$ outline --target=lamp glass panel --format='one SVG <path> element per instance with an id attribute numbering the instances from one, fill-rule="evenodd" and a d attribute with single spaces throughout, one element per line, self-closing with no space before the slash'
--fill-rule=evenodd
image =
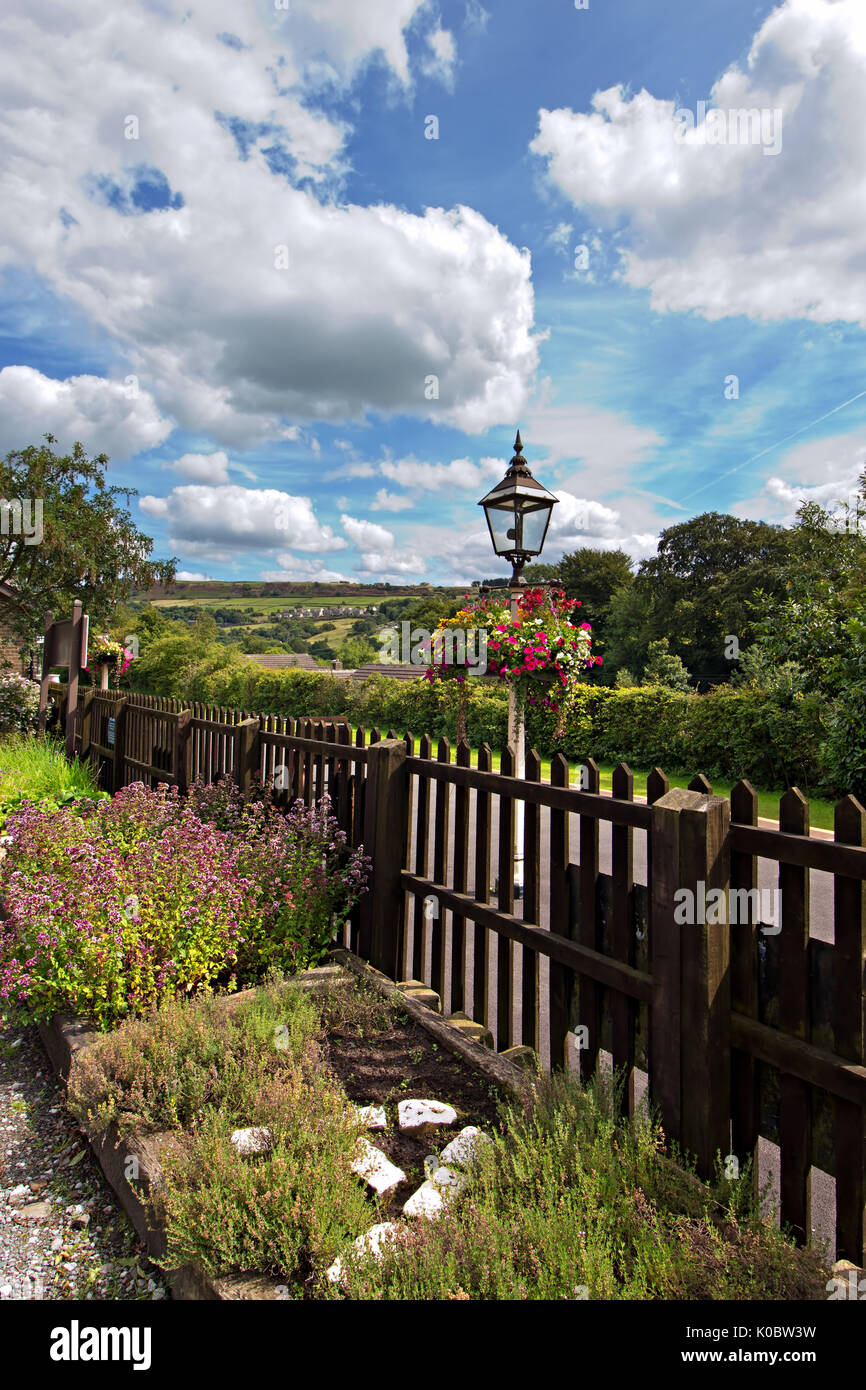
<path id="1" fill-rule="evenodd" d="M 515 536 L 515 514 L 512 506 L 500 507 L 488 505 L 485 509 L 494 549 L 497 554 L 506 554 L 517 547 Z"/>
<path id="2" fill-rule="evenodd" d="M 546 504 L 536 509 L 524 513 L 522 519 L 522 544 L 520 548 L 524 551 L 536 554 L 541 552 L 550 515 L 552 508 L 550 504 Z"/>

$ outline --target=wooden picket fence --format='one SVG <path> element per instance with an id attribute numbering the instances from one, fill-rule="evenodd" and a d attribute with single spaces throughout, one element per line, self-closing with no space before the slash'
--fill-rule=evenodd
<path id="1" fill-rule="evenodd" d="M 258 773 L 288 803 L 299 797 L 310 805 L 326 794 L 350 842 L 372 855 L 372 882 L 344 940 L 387 976 L 421 979 L 442 996 L 443 1004 L 488 1026 L 500 1051 L 521 1041 L 534 1047 L 549 1065 L 576 1064 L 587 1079 L 603 1058 L 623 1075 L 622 1111 L 635 1114 L 643 1081 L 660 1111 L 666 1135 L 694 1156 L 701 1174 L 711 1176 L 718 1155 L 746 1162 L 764 1137 L 780 1150 L 780 1216 L 802 1242 L 810 1237 L 810 1176 L 814 1167 L 836 1179 L 836 1255 L 866 1264 L 866 811 L 851 795 L 837 803 L 833 840 L 810 838 L 808 801 L 794 788 L 781 799 L 779 829 L 759 826 L 757 793 L 743 780 L 728 799 L 715 796 L 706 777 L 674 790 L 658 768 L 648 778 L 646 801 L 635 801 L 632 774 L 624 764 L 614 771 L 612 795 L 600 794 L 598 767 L 587 758 L 580 789 L 571 786 L 565 757 L 555 756 L 546 780 L 537 753 L 528 753 L 524 779 L 515 778 L 512 750 L 502 749 L 498 773 L 486 744 L 472 766 L 470 747 L 406 735 L 352 732 L 344 721 L 296 720 L 141 696 L 95 693 L 85 700 L 77 743 L 111 792 L 136 781 L 185 786 L 229 775 L 245 790 Z M 719 888 L 726 903 L 756 890 L 760 860 L 777 866 L 781 922 L 762 922 L 753 905 L 746 921 L 681 921 L 683 889 L 698 903 Z M 832 875 L 832 943 L 810 934 L 810 874 Z M 514 830 L 518 804 L 523 803 L 523 895 L 515 902 Z M 645 884 L 635 879 L 636 836 L 646 858 Z"/>

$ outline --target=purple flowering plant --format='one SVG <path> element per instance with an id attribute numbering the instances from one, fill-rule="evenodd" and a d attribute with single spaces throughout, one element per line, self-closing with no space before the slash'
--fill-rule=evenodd
<path id="1" fill-rule="evenodd" d="M 44 1020 L 61 1011 L 86 1016 L 104 1029 L 173 997 L 258 982 L 270 968 L 300 969 L 323 954 L 340 913 L 347 913 L 365 885 L 368 862 L 360 851 L 350 852 L 327 806 L 293 808 L 284 816 L 263 796 L 246 803 L 232 787 L 192 788 L 187 799 L 165 785 L 154 791 L 135 783 L 107 801 L 49 812 L 28 804 L 10 816 L 5 831 L 11 836 L 0 883 L 7 916 L 0 926 L 0 1012 Z"/>

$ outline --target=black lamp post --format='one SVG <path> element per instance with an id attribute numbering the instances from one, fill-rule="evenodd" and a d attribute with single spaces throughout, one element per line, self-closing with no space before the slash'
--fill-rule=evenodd
<path id="1" fill-rule="evenodd" d="M 479 503 L 484 509 L 495 554 L 512 563 L 511 588 L 526 584 L 522 571 L 527 561 L 541 553 L 549 525 L 553 507 L 559 500 L 534 478 L 522 454 L 522 444 L 519 430 L 515 442 L 515 452 L 504 478 Z"/>
<path id="2" fill-rule="evenodd" d="M 512 575 L 509 583 L 511 616 L 518 617 L 520 589 L 526 585 L 523 569 L 527 561 L 541 553 L 554 506 L 559 500 L 534 478 L 522 454 L 522 441 L 518 430 L 515 442 L 515 452 L 504 478 L 478 504 L 483 506 L 495 554 L 512 563 Z M 525 774 L 525 733 L 523 708 L 517 702 L 514 685 L 509 685 L 508 742 L 515 752 L 514 776 L 522 779 Z M 523 837 L 525 802 L 518 798 L 515 809 L 513 858 L 514 864 L 514 898 L 522 898 L 524 888 Z"/>

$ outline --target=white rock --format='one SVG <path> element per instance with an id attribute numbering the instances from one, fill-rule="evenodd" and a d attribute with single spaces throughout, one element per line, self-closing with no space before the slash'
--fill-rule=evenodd
<path id="1" fill-rule="evenodd" d="M 451 1189 L 455 1192 L 465 1185 L 466 1180 L 464 1176 L 455 1173 L 446 1166 L 439 1166 L 432 1174 L 428 1180 L 439 1190 Z"/>
<path id="2" fill-rule="evenodd" d="M 362 1138 L 359 1142 L 357 1153 L 351 1165 L 352 1172 L 361 1177 L 380 1195 L 390 1191 L 406 1180 L 406 1174 L 398 1167 L 390 1162 L 386 1155 Z"/>
<path id="3" fill-rule="evenodd" d="M 436 1101 L 412 1099 L 398 1102 L 398 1120 L 400 1130 L 406 1132 L 421 1132 L 432 1127 L 451 1125 L 456 1121 L 457 1115 L 452 1106 Z"/>
<path id="4" fill-rule="evenodd" d="M 252 1127 L 243 1129 L 237 1129 L 232 1133 L 230 1141 L 242 1158 L 266 1153 L 270 1150 L 272 1142 L 270 1131 L 263 1127 Z"/>
<path id="5" fill-rule="evenodd" d="M 360 1255 L 371 1254 L 377 1258 L 381 1258 L 383 1247 L 393 1243 L 398 1228 L 393 1222 L 377 1223 L 354 1242 L 354 1248 Z M 343 1274 L 343 1259 L 339 1256 L 327 1272 L 327 1277 L 330 1282 L 335 1283 L 339 1282 Z"/>
<path id="6" fill-rule="evenodd" d="M 442 1151 L 441 1157 L 444 1163 L 454 1163 L 460 1166 L 465 1166 L 473 1160 L 482 1144 L 488 1144 L 492 1142 L 488 1136 L 475 1126 L 466 1126 Z"/>
<path id="7" fill-rule="evenodd" d="M 371 1105 L 366 1107 L 355 1106 L 354 1109 L 358 1124 L 370 1130 L 384 1130 L 387 1126 L 387 1118 L 384 1108 Z"/>
<path id="8" fill-rule="evenodd" d="M 429 1219 L 433 1219 L 440 1215 L 444 1209 L 445 1203 L 441 1189 L 428 1179 L 421 1186 L 408 1200 L 404 1205 L 403 1210 L 404 1215 L 408 1217 L 424 1216 Z"/>

